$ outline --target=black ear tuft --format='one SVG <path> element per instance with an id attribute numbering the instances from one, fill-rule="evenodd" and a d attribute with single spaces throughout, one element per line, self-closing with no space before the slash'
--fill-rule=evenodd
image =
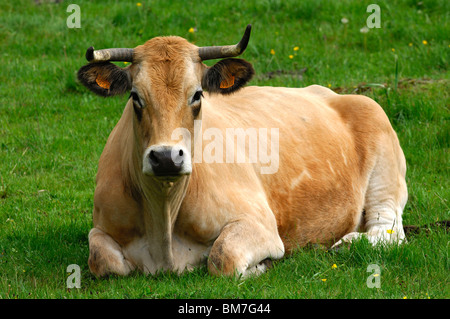
<path id="1" fill-rule="evenodd" d="M 255 72 L 252 65 L 248 62 L 242 59 L 235 59 L 229 58 L 220 61 L 208 69 L 202 80 L 202 88 L 212 93 L 230 94 L 242 88 L 253 76 Z"/>
<path id="2" fill-rule="evenodd" d="M 121 68 L 110 62 L 97 62 L 93 63 L 90 63 L 80 68 L 77 75 L 78 78 L 82 84 L 95 93 L 105 97 L 123 94 L 131 89 L 131 81 L 128 68 Z"/>

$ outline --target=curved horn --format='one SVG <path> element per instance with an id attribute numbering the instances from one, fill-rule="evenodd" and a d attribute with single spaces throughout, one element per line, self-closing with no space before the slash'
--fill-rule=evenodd
<path id="1" fill-rule="evenodd" d="M 246 28 L 245 32 L 242 38 L 238 44 L 234 45 L 220 46 L 216 46 L 200 47 L 198 51 L 200 56 L 201 60 L 206 60 L 223 58 L 230 57 L 234 57 L 239 55 L 243 53 L 246 48 L 249 41 L 251 29 L 250 23 Z"/>
<path id="2" fill-rule="evenodd" d="M 90 62 L 113 61 L 120 61 L 133 62 L 133 49 L 125 48 L 115 48 L 99 50 L 95 50 L 91 47 L 87 49 L 86 55 L 86 59 Z"/>

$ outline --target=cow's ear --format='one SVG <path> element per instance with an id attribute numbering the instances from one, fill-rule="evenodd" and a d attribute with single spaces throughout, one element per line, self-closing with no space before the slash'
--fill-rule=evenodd
<path id="1" fill-rule="evenodd" d="M 132 86 L 129 68 L 130 67 L 122 68 L 110 62 L 93 62 L 95 63 L 90 63 L 80 68 L 77 75 L 81 83 L 96 94 L 106 97 L 122 94 L 130 90 Z"/>
<path id="2" fill-rule="evenodd" d="M 202 85 L 203 89 L 209 92 L 214 93 L 228 94 L 236 91 L 242 87 L 251 79 L 254 74 L 253 66 L 248 62 L 242 59 L 236 59 L 228 58 L 218 62 L 214 65 L 206 70 L 202 80 Z"/>

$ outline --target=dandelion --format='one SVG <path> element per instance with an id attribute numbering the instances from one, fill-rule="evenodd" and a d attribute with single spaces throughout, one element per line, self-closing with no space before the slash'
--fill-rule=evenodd
<path id="1" fill-rule="evenodd" d="M 409 43 L 408 46 L 411 47 L 413 46 L 413 43 Z"/>
<path id="2" fill-rule="evenodd" d="M 360 29 L 361 34 L 362 33 L 365 34 L 369 32 L 369 28 L 366 26 Z"/>
<path id="3" fill-rule="evenodd" d="M 190 33 L 194 33 L 196 31 L 195 28 L 191 27 L 188 31 Z"/>
<path id="4" fill-rule="evenodd" d="M 292 59 L 295 57 L 293 55 L 289 55 L 289 58 Z"/>
<path id="5" fill-rule="evenodd" d="M 127 65 L 129 63 L 126 61 L 122 63 L 126 64 L 124 65 Z"/>
<path id="6" fill-rule="evenodd" d="M 334 269 L 338 268 L 337 267 L 336 263 L 335 265 L 334 263 L 331 268 Z"/>
<path id="7" fill-rule="evenodd" d="M 299 49 L 298 45 L 297 47 L 296 45 L 293 49 L 294 51 L 298 51 Z"/>
<path id="8" fill-rule="evenodd" d="M 330 87 L 331 89 L 331 84 L 330 83 L 327 85 L 329 89 Z"/>
<path id="9" fill-rule="evenodd" d="M 324 278 L 320 280 L 322 280 L 322 282 L 326 282 L 327 280 L 328 279 Z"/>
<path id="10" fill-rule="evenodd" d="M 142 3 L 139 2 L 135 4 L 139 7 L 142 6 Z"/>
<path id="11" fill-rule="evenodd" d="M 360 34 L 361 32 L 364 36 L 364 51 L 366 51 L 367 47 L 367 35 L 365 35 L 369 32 L 369 28 L 366 26 L 360 29 Z"/>
<path id="12" fill-rule="evenodd" d="M 404 296 L 403 299 L 407 299 L 407 296 Z"/>
<path id="13" fill-rule="evenodd" d="M 422 41 L 423 45 L 427 45 L 429 43 L 425 40 Z"/>
<path id="14" fill-rule="evenodd" d="M 341 22 L 344 26 L 344 38 L 346 38 L 347 34 L 347 23 L 350 21 L 345 17 L 344 17 L 340 20 Z"/>
<path id="15" fill-rule="evenodd" d="M 390 49 L 393 51 L 391 52 L 395 52 L 395 48 Z"/>
<path id="16" fill-rule="evenodd" d="M 388 229 L 387 232 L 389 234 L 393 234 L 395 231 L 391 229 Z"/>
<path id="17" fill-rule="evenodd" d="M 270 50 L 270 54 L 275 55 L 275 51 L 276 50 L 272 49 Z"/>

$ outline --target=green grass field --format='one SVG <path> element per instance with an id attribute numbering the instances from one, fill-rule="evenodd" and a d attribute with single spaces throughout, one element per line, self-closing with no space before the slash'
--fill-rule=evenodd
<path id="1" fill-rule="evenodd" d="M 408 164 L 407 178 L 409 198 L 404 214 L 404 224 L 422 225 L 450 219 L 449 146 L 449 118 L 450 2 L 446 0 L 362 1 L 277 0 L 255 1 L 129 1 L 75 1 L 81 7 L 81 28 L 67 28 L 66 20 L 72 12 L 65 12 L 70 2 L 30 1 L 1 1 L 0 6 L 0 37 L 2 64 L 0 75 L 0 298 L 342 298 L 449 298 L 449 237 L 446 229 L 437 227 L 410 237 L 408 244 L 397 247 L 372 247 L 363 239 L 347 249 L 328 251 L 319 247 L 308 247 L 274 264 L 274 268 L 259 277 L 244 280 L 211 277 L 205 267 L 179 276 L 169 273 L 149 277 L 136 273 L 126 278 L 114 277 L 96 279 L 88 270 L 88 233 L 92 225 L 93 194 L 98 160 L 110 132 L 121 115 L 127 96 L 107 99 L 95 96 L 77 82 L 76 71 L 86 63 L 84 55 L 87 48 L 134 47 L 153 37 L 163 35 L 179 35 L 200 46 L 237 43 L 248 23 L 253 25 L 250 43 L 242 57 L 254 64 L 256 74 L 251 85 L 302 87 L 318 83 L 341 93 L 364 94 L 376 100 L 385 110 L 399 136 Z M 373 2 L 381 7 L 381 28 L 361 32 L 369 15 L 365 9 Z M 81 268 L 81 289 L 68 289 L 66 267 L 77 263 Z M 380 266 L 380 288 L 369 288 L 366 283 L 370 273 L 366 270 L 371 263 Z"/>

